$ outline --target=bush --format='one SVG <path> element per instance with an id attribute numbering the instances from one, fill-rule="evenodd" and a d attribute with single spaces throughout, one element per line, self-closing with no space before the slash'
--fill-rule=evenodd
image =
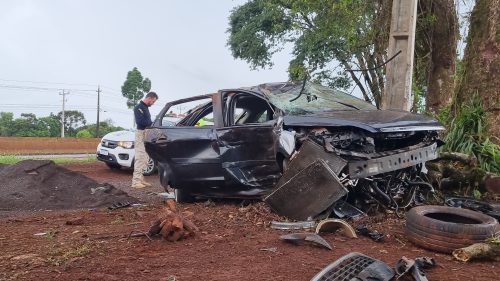
<path id="1" fill-rule="evenodd" d="M 87 130 L 85 129 L 78 131 L 76 135 L 77 138 L 92 138 L 92 134 Z"/>

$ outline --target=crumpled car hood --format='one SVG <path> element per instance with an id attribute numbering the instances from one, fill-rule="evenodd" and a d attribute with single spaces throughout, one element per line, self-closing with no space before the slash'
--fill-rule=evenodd
<path id="1" fill-rule="evenodd" d="M 347 110 L 345 111 L 338 111 L 322 112 L 304 115 L 285 115 L 284 120 L 285 126 L 349 126 L 356 127 L 367 130 L 371 132 L 390 132 L 407 131 L 430 130 L 444 130 L 444 127 L 436 120 L 424 115 L 410 113 L 405 111 L 387 110 Z"/>

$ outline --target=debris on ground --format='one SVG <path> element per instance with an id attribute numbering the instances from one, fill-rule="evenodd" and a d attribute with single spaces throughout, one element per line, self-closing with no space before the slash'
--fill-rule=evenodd
<path id="1" fill-rule="evenodd" d="M 361 280 L 369 280 L 388 281 L 392 279 L 395 274 L 394 270 L 385 263 L 381 261 L 357 252 L 352 252 L 340 258 L 326 267 L 314 276 L 310 281 L 326 281 Z"/>
<path id="2" fill-rule="evenodd" d="M 271 224 L 271 228 L 275 229 L 284 230 L 309 229 L 314 228 L 317 222 L 313 221 L 306 221 L 290 222 L 272 221 Z"/>
<path id="3" fill-rule="evenodd" d="M 347 237 L 352 238 L 357 238 L 356 232 L 354 228 L 349 224 L 345 221 L 340 219 L 327 219 L 320 221 L 317 226 L 315 231 L 316 233 L 327 232 L 333 233 L 338 232 Z"/>
<path id="4" fill-rule="evenodd" d="M 495 208 L 490 204 L 484 201 L 479 200 L 469 197 L 464 197 L 454 196 L 445 198 L 445 203 L 447 206 L 461 208 L 469 209 L 474 211 L 481 212 L 485 214 L 493 217 L 500 220 L 500 207 Z"/>
<path id="5" fill-rule="evenodd" d="M 445 206 L 440 206 L 427 205 L 412 208 L 406 215 L 406 225 L 405 232 L 409 241 L 421 247 L 434 251 L 445 253 L 451 253 L 456 249 L 466 247 L 472 244 L 481 242 L 493 236 L 498 223 L 496 219 L 482 213 L 470 210 Z"/>
<path id="6" fill-rule="evenodd" d="M 115 203 L 108 207 L 108 210 L 113 210 L 121 208 L 124 208 L 132 206 L 132 203 L 127 201 L 125 202 L 119 202 Z"/>
<path id="7" fill-rule="evenodd" d="M 498 261 L 500 261 L 500 238 L 496 237 L 484 243 L 477 243 L 463 248 L 457 249 L 452 252 L 453 257 L 458 260 L 463 262 L 467 262 L 474 259 L 488 259 Z"/>
<path id="8" fill-rule="evenodd" d="M 332 248 L 330 244 L 319 235 L 315 233 L 291 233 L 293 234 L 288 234 L 280 236 L 280 239 L 287 242 L 299 245 L 308 242 L 312 243 L 314 245 L 320 246 L 326 248 L 330 250 L 332 250 Z"/>
<path id="9" fill-rule="evenodd" d="M 170 199 L 167 200 L 164 208 L 160 212 L 157 219 L 153 223 L 147 233 L 140 232 L 135 234 L 131 233 L 130 237 L 146 236 L 149 238 L 157 235 L 161 235 L 165 239 L 172 242 L 188 238 L 195 235 L 199 230 L 194 223 L 185 216 L 178 211 L 174 200 Z"/>
<path id="10" fill-rule="evenodd" d="M 410 259 L 403 256 L 396 264 L 395 271 L 397 275 L 397 279 L 399 279 L 410 274 L 414 281 L 426 281 L 428 280 L 423 269 L 428 269 L 436 266 L 436 263 L 434 259 L 429 257 L 418 257 L 414 259 Z"/>
<path id="11" fill-rule="evenodd" d="M 106 183 L 101 184 L 79 173 L 67 169 L 48 160 L 25 160 L 14 164 L 0 166 L 0 201 L 1 211 L 30 211 L 59 209 L 82 208 L 94 208 L 107 206 L 117 202 L 129 201 L 130 202 L 136 202 L 137 200 L 126 193 Z"/>
<path id="12" fill-rule="evenodd" d="M 373 241 L 378 242 L 382 242 L 385 236 L 384 234 L 377 231 L 378 230 L 373 230 L 369 229 L 366 225 L 357 225 L 356 228 L 356 232 L 357 232 L 362 235 L 371 238 Z"/>

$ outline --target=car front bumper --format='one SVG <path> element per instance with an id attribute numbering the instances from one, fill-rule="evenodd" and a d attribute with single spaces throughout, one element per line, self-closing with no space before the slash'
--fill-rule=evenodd
<path id="1" fill-rule="evenodd" d="M 132 167 L 135 154 L 135 149 L 126 149 L 118 146 L 115 148 L 110 148 L 104 147 L 99 143 L 96 153 L 97 159 L 104 162 L 111 163 L 119 165 L 123 167 Z"/>

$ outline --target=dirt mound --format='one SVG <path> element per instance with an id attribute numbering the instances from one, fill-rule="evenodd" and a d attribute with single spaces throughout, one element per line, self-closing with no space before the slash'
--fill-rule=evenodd
<path id="1" fill-rule="evenodd" d="M 101 184 L 81 174 L 71 171 L 48 160 L 25 160 L 16 164 L 0 166 L 0 209 L 3 211 L 31 211 L 53 209 L 90 208 L 108 206 L 114 203 L 127 201 L 130 202 L 136 202 L 137 200 L 126 193 L 108 184 Z"/>

